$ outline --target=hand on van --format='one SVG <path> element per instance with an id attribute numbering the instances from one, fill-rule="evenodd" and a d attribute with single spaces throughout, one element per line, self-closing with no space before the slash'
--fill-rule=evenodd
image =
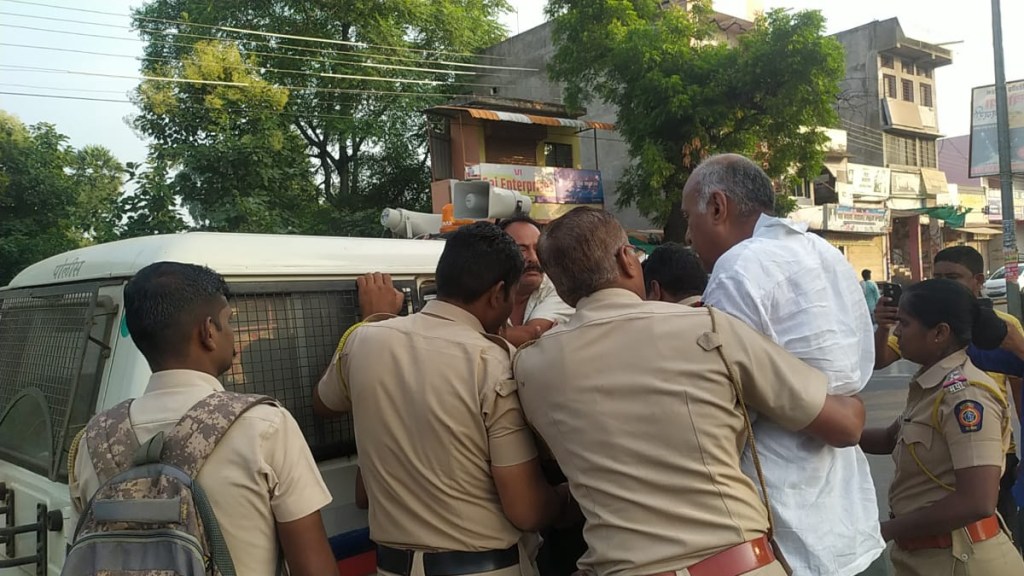
<path id="1" fill-rule="evenodd" d="M 357 284 L 361 318 L 365 319 L 375 314 L 399 314 L 405 299 L 404 294 L 395 288 L 390 275 L 377 272 L 363 275 L 356 280 Z"/>

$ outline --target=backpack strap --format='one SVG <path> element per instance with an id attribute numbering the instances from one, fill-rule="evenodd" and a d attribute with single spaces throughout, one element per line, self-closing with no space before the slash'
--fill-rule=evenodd
<path id="1" fill-rule="evenodd" d="M 164 439 L 161 459 L 163 463 L 177 467 L 194 479 L 209 456 L 227 431 L 240 415 L 258 404 L 278 404 L 275 400 L 267 396 L 218 391 L 207 396 L 191 407 Z"/>
<path id="2" fill-rule="evenodd" d="M 94 470 L 101 485 L 117 474 L 133 466 L 133 457 L 140 446 L 130 422 L 130 409 L 133 399 L 129 399 L 118 404 L 108 410 L 96 415 L 85 428 L 84 436 Z"/>

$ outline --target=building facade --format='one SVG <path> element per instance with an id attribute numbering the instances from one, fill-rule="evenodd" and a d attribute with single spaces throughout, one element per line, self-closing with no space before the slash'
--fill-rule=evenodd
<path id="1" fill-rule="evenodd" d="M 907 37 L 896 18 L 873 22 L 834 34 L 846 53 L 846 73 L 837 105 L 841 126 L 848 133 L 847 150 L 851 160 L 868 178 L 848 178 L 848 184 L 853 187 L 853 204 L 875 203 L 879 198 L 873 194 L 865 194 L 867 180 L 889 181 L 884 205 L 889 209 L 891 221 L 884 256 L 887 260 L 885 276 L 904 282 L 916 281 L 929 276 L 933 255 L 949 243 L 947 227 L 942 215 L 954 215 L 949 222 L 962 229 L 964 225 L 955 218 L 956 212 L 933 210 L 949 204 L 949 185 L 938 165 L 937 142 L 941 135 L 937 119 L 938 104 L 935 70 L 952 63 L 952 52 L 944 47 Z"/>

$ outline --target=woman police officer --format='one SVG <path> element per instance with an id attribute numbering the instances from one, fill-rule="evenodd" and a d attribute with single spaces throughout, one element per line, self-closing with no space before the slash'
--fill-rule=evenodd
<path id="1" fill-rule="evenodd" d="M 1024 561 L 1014 548 L 995 509 L 1009 435 L 1009 406 L 990 378 L 970 362 L 965 349 L 973 341 L 980 348 L 997 348 L 1006 332 L 1004 323 L 990 310 L 984 309 L 967 289 L 951 280 L 927 280 L 911 287 L 903 294 L 895 332 L 904 358 L 923 366 L 910 383 L 905 411 L 887 429 L 865 429 L 860 445 L 866 453 L 892 454 L 897 469 L 889 490 L 890 519 L 881 524 L 883 538 L 896 541 L 890 556 L 898 576 L 920 576 L 982 574 L 989 576 L 1019 576 L 1024 573 Z"/>

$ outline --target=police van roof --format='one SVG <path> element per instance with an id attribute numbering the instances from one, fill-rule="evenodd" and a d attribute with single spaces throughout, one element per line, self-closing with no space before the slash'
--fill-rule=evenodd
<path id="1" fill-rule="evenodd" d="M 334 276 L 353 275 L 376 271 L 395 274 L 432 274 L 443 249 L 443 241 L 287 235 L 191 232 L 135 238 L 81 248 L 51 257 L 27 267 L 12 280 L 8 288 L 58 284 L 85 280 L 129 277 L 148 264 L 167 260 L 205 265 L 227 277 Z"/>

